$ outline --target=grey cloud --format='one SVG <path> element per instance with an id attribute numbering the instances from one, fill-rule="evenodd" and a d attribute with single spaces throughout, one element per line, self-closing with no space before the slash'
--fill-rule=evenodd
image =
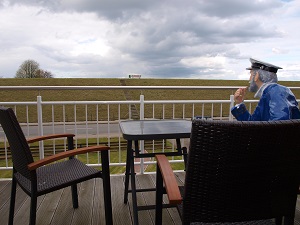
<path id="1" fill-rule="evenodd" d="M 58 8 L 59 4 L 59 2 L 54 0 L 0 0 L 0 2 L 4 5 L 20 5 L 37 6 L 44 7 L 53 9 Z"/>
<path id="2" fill-rule="evenodd" d="M 224 0 L 213 0 L 209 1 L 203 0 L 191 0 L 187 2 L 176 0 L 165 0 L 161 1 L 157 0 L 150 1 L 130 0 L 123 1 L 117 0 L 90 0 L 92 1 L 79 0 L 75 1 L 71 0 L 11 0 L 9 4 L 20 4 L 37 5 L 48 8 L 55 11 L 65 11 L 92 12 L 109 20 L 113 20 L 116 25 L 128 28 L 127 24 L 133 24 L 132 31 L 132 35 L 137 34 L 144 35 L 148 42 L 159 42 L 164 41 L 164 37 L 168 36 L 170 37 L 175 33 L 182 32 L 189 33 L 196 38 L 192 40 L 204 43 L 220 43 L 220 41 L 226 43 L 230 42 L 230 39 L 224 39 L 224 37 L 233 37 L 233 41 L 241 42 L 246 41 L 257 36 L 272 37 L 280 35 L 274 28 L 262 27 L 260 22 L 260 18 L 251 17 L 251 20 L 244 18 L 245 15 L 254 14 L 264 15 L 266 10 L 270 16 L 272 10 L 283 4 L 276 0 L 256 1 Z M 232 20 L 236 16 L 240 16 L 239 20 Z"/>
<path id="3" fill-rule="evenodd" d="M 101 56 L 95 56 L 91 54 L 81 54 L 77 56 L 71 56 L 70 54 L 66 54 L 63 50 L 56 50 L 58 49 L 50 46 L 41 45 L 37 45 L 39 44 L 33 46 L 36 50 L 45 56 L 57 62 L 61 62 L 66 63 L 77 65 L 90 65 L 92 64 L 101 62 L 102 58 Z"/>
<path id="4" fill-rule="evenodd" d="M 271 14 L 273 10 L 283 5 L 279 0 L 253 1 L 227 0 L 191 0 L 187 1 L 175 0 L 154 0 L 150 1 L 132 0 L 121 1 L 119 0 L 88 0 L 90 1 L 80 0 L 75 1 L 71 0 L 10 0 L 9 4 L 20 4 L 33 5 L 45 7 L 55 11 L 65 11 L 88 12 L 92 12 L 96 13 L 101 17 L 105 17 L 112 20 L 121 19 L 123 21 L 132 17 L 146 13 L 150 11 L 158 11 L 162 15 L 167 14 L 176 8 L 179 8 L 183 14 L 187 14 L 190 12 L 196 12 L 210 17 L 229 18 L 259 12 L 262 14 L 266 13 Z M 1 0 L 1 2 L 5 2 L 5 0 Z"/>
<path id="5" fill-rule="evenodd" d="M 138 13 L 143 10 L 146 9 L 151 6 L 154 5 L 154 1 L 126 0 L 128 1 L 110 0 L 95 0 L 87 2 L 88 1 L 78 1 L 74 5 L 73 1 L 67 0 L 61 0 L 61 6 L 62 8 L 67 10 L 69 9 L 73 9 L 80 12 L 93 12 L 97 13 L 100 17 L 107 17 L 108 19 L 125 18 Z"/>
<path id="6" fill-rule="evenodd" d="M 130 0 L 123 1 L 115 0 L 88 0 L 90 1 L 80 0 L 76 1 L 70 0 L 12 0 L 8 2 L 11 4 L 19 4 L 44 7 L 55 12 L 69 11 L 70 12 L 74 11 L 77 12 L 91 12 L 95 13 L 99 15 L 99 17 L 104 17 L 110 20 L 116 20 L 122 18 L 122 20 L 133 17 L 131 15 L 136 15 L 146 10 L 146 11 L 158 4 L 160 2 L 157 0 L 150 1 Z"/>
<path id="7" fill-rule="evenodd" d="M 181 77 L 186 74 L 188 74 L 188 76 L 195 74 L 199 74 L 197 73 L 197 69 L 193 68 L 189 68 L 182 66 L 176 65 L 172 66 L 168 65 L 166 66 L 162 66 L 155 68 L 155 67 L 150 71 L 146 75 L 146 76 L 153 77 L 164 78 L 171 77 L 176 78 Z"/>
<path id="8" fill-rule="evenodd" d="M 277 0 L 271 0 L 259 1 L 255 0 L 251 1 L 229 0 L 213 1 L 200 0 L 201 4 L 197 4 L 197 9 L 203 13 L 210 16 L 214 16 L 222 18 L 229 18 L 248 15 L 254 13 L 259 13 L 263 14 L 265 13 L 272 14 L 272 10 L 273 10 L 283 5 L 282 4 L 281 2 Z"/>
<path id="9" fill-rule="evenodd" d="M 172 60 L 188 56 L 207 54 L 221 54 L 225 55 L 230 48 L 223 47 L 232 44 L 249 42 L 264 38 L 269 38 L 280 37 L 279 33 L 274 32 L 275 27 L 264 27 L 257 21 L 246 19 L 241 19 L 237 21 L 224 21 L 217 18 L 197 17 L 196 13 L 187 15 L 181 12 L 177 15 L 171 13 L 167 16 L 160 18 L 155 13 L 146 18 L 143 17 L 138 20 L 132 20 L 132 23 L 121 26 L 117 25 L 110 41 L 111 45 L 116 47 L 121 51 L 137 59 L 147 61 L 159 61 L 162 63 L 167 58 Z M 198 50 L 193 51 L 194 48 Z"/>
<path id="10" fill-rule="evenodd" d="M 183 78 L 196 77 L 201 79 L 202 78 L 208 78 L 208 76 L 219 76 L 219 78 L 224 76 L 224 69 L 222 68 L 212 68 L 204 66 L 195 67 L 191 67 L 181 66 L 179 64 L 175 64 L 173 65 L 168 65 L 156 67 L 152 67 L 152 70 L 148 72 L 148 75 L 146 72 L 146 76 L 153 77 L 162 78 L 166 78 L 170 77 L 175 78 Z"/>
<path id="11" fill-rule="evenodd" d="M 261 19 L 266 17 L 283 4 L 278 0 L 252 1 L 228 0 L 191 0 L 187 1 L 177 0 L 155 0 L 151 1 L 131 0 L 92 0 L 88 1 L 82 0 L 10 0 L 9 4 L 22 4 L 40 7 L 38 13 L 45 11 L 56 12 L 90 12 L 96 14 L 99 20 L 109 21 L 110 26 L 105 36 L 116 57 L 103 57 L 90 54 L 81 54 L 77 56 L 71 56 L 53 47 L 37 44 L 33 45 L 40 53 L 54 61 L 63 65 L 69 63 L 71 68 L 93 73 L 97 71 L 107 71 L 111 74 L 118 74 L 118 71 L 126 70 L 129 63 L 137 65 L 137 70 L 142 69 L 151 76 L 164 76 L 179 77 L 185 75 L 201 75 L 205 76 L 209 73 L 206 67 L 200 66 L 187 66 L 180 63 L 181 59 L 192 57 L 203 57 L 225 56 L 231 59 L 240 59 L 245 57 L 239 51 L 235 45 L 242 43 L 254 43 L 260 40 L 271 38 L 282 38 L 282 33 L 278 32 L 276 26 L 265 26 Z M 223 68 L 214 68 L 213 74 L 224 74 Z M 68 33 L 58 33 L 57 38 L 67 38 Z M 0 0 L 2 6 L 7 1 Z M 102 27 L 95 27 L 96 30 Z M 126 60 L 121 56 L 125 56 Z"/>

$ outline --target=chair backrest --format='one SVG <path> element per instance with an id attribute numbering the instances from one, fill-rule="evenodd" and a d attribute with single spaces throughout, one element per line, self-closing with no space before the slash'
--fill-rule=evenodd
<path id="1" fill-rule="evenodd" d="M 12 157 L 12 160 L 14 169 L 25 177 L 31 180 L 30 172 L 27 167 L 28 164 L 33 162 L 33 158 L 28 145 L 26 139 L 14 112 L 11 108 L 0 107 L 0 123 L 5 134 L 8 140 Z"/>
<path id="2" fill-rule="evenodd" d="M 201 120 L 193 120 L 185 183 L 183 210 L 183 222 L 233 222 L 274 218 L 285 215 L 294 216 L 297 193 L 299 185 L 300 161 L 300 120 L 261 122 L 217 121 Z"/>

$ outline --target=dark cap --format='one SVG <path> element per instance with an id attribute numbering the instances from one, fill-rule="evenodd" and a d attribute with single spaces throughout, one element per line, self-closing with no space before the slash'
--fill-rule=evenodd
<path id="1" fill-rule="evenodd" d="M 277 73 L 278 69 L 282 69 L 282 68 L 262 61 L 251 58 L 250 57 L 250 61 L 252 65 L 251 66 L 251 67 L 245 69 L 249 70 L 256 69 L 260 69 L 271 72 L 276 73 Z"/>

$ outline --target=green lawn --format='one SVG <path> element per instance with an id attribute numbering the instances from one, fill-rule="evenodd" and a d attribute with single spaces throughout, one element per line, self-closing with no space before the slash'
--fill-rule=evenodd
<path id="1" fill-rule="evenodd" d="M 42 101 L 124 101 L 126 98 L 123 90 L 45 90 L 40 91 L 36 90 L 30 91 L 0 90 L 1 102 L 10 102 L 29 101 L 36 102 L 38 95 L 42 95 Z M 139 90 L 128 91 L 133 100 L 139 100 L 140 93 L 144 95 L 145 100 L 207 100 L 211 99 L 216 100 L 229 100 L 229 96 L 235 91 L 227 90 Z M 76 78 L 72 79 L 68 78 L 38 79 L 16 79 L 12 78 L 8 79 L 1 78 L 0 86 L 121 86 L 120 79 L 95 79 Z M 127 86 L 247 86 L 249 81 L 229 80 L 172 79 L 124 79 Z M 100 121 L 107 121 L 108 109 L 106 105 L 98 105 L 98 116 L 95 105 L 88 106 L 82 105 L 76 105 L 76 117 L 77 121 L 85 121 L 86 117 L 85 111 L 88 110 L 88 120 L 96 120 L 97 115 Z M 54 122 L 62 121 L 64 116 L 66 121 L 74 121 L 74 105 L 65 106 L 65 116 L 62 112 L 62 105 L 54 106 Z M 28 106 L 28 115 L 26 115 L 26 106 L 18 106 L 17 112 L 19 121 L 22 122 L 26 121 L 26 116 L 28 116 L 30 122 L 37 122 L 37 111 L 36 106 Z M 51 113 L 52 107 L 47 105 L 43 107 L 43 121 L 46 122 L 52 121 Z M 118 119 L 118 105 L 110 105 L 109 110 L 110 120 L 114 120 Z M 182 117 L 183 106 L 180 103 L 175 106 L 175 117 Z M 166 111 L 165 118 L 172 118 L 173 112 L 170 110 L 173 105 L 169 104 L 164 106 Z M 121 105 L 121 118 L 128 118 L 128 106 Z M 152 118 L 152 109 L 150 105 L 145 105 L 145 117 Z M 185 117 L 191 117 L 192 108 L 192 104 L 185 104 L 185 110 L 186 112 Z M 155 110 L 157 115 L 162 117 L 163 105 L 156 105 Z M 300 81 L 295 82 L 279 82 L 287 86 L 300 86 Z M 211 109 L 211 105 L 205 105 L 205 114 L 210 115 Z M 217 112 L 221 105 L 215 104 L 215 116 L 219 116 Z M 228 115 L 229 110 L 228 105 L 223 107 L 223 111 Z M 198 113 L 202 111 L 202 106 L 197 105 L 195 109 Z M 253 93 L 248 93 L 246 99 L 253 99 Z M 294 94 L 300 98 L 300 90 L 295 90 Z M 139 110 L 138 104 L 136 109 Z"/>
<path id="2" fill-rule="evenodd" d="M 113 144 L 109 152 L 110 162 L 113 163 L 126 163 L 126 147 L 122 147 L 119 155 L 119 150 L 117 144 Z M 49 148 L 50 150 L 54 143 L 57 146 L 62 146 L 60 147 L 56 147 L 57 151 L 61 151 L 66 148 L 66 142 L 61 139 L 56 139 L 54 142 L 51 140 L 44 141 L 45 151 L 45 157 L 53 154 L 52 150 L 47 151 Z M 101 154 L 97 152 L 90 153 L 76 156 L 82 161 L 87 164 L 101 164 Z M 113 174 L 121 174 L 125 172 L 125 166 L 111 166 L 109 171 Z M 34 160 L 38 160 L 38 147 L 39 147 L 38 143 L 29 144 L 33 153 Z M 0 178 L 11 178 L 11 171 L 4 170 L 0 170 Z M 77 146 L 86 146 L 86 139 L 77 139 Z M 179 163 L 171 165 L 176 170 L 183 169 L 183 163 Z M 146 167 L 146 172 L 156 171 L 155 165 L 150 165 Z M 99 145 L 107 145 L 107 138 L 103 138 L 99 140 Z M 167 142 L 164 148 L 166 152 L 171 150 L 171 143 Z M 89 145 L 91 146 L 97 144 L 97 140 L 93 138 L 88 140 L 88 143 L 94 143 Z M 117 143 L 119 142 L 118 138 L 113 138 L 109 140 L 112 143 Z M 156 147 L 157 149 L 154 151 L 161 151 L 162 147 L 162 144 L 157 144 Z M 0 160 L 0 167 L 4 167 L 6 165 L 4 160 Z M 0 141 L 0 151 L 3 151 L 4 147 L 4 143 Z M 152 149 L 151 145 L 152 141 L 147 145 L 145 142 L 145 146 L 148 146 L 148 149 Z M 10 167 L 12 164 L 10 157 L 8 164 Z M 174 157 L 174 159 L 181 159 L 181 157 Z M 123 139 L 120 141 L 125 142 Z M 144 148 L 147 149 L 147 147 Z"/>
<path id="3" fill-rule="evenodd" d="M 84 91 L 80 90 L 36 90 L 30 91 L 0 90 L 1 102 L 17 102 L 21 101 L 28 102 L 36 102 L 38 95 L 42 95 L 42 101 L 124 101 L 126 98 L 123 90 L 88 90 Z M 207 100 L 211 99 L 216 100 L 229 100 L 229 95 L 235 92 L 230 90 L 167 90 L 133 90 L 128 92 L 133 100 L 139 100 L 140 93 L 144 95 L 146 100 Z M 120 79 L 96 79 L 76 78 L 30 79 L 1 78 L 0 86 L 121 86 Z M 243 80 L 212 80 L 190 79 L 124 79 L 127 86 L 247 86 L 249 81 Z M 28 106 L 28 115 L 26 114 L 26 106 L 18 106 L 17 111 L 17 115 L 20 122 L 26 121 L 28 117 L 31 123 L 37 121 L 37 111 L 35 106 Z M 111 162 L 125 162 L 126 154 L 123 150 L 120 159 L 117 151 L 110 151 L 110 158 Z M 81 120 L 85 121 L 85 111 L 86 109 L 84 105 L 76 105 L 77 121 Z M 48 106 L 43 106 L 43 122 L 52 121 L 51 114 L 52 107 Z M 65 107 L 67 121 L 74 121 L 74 105 Z M 108 110 L 106 106 L 99 106 L 99 120 L 107 121 L 107 114 Z M 85 155 L 78 157 L 85 162 L 92 163 L 97 162 L 98 155 L 90 153 L 88 159 Z M 109 109 L 110 120 L 117 120 L 118 110 L 117 106 L 111 105 Z M 95 120 L 97 116 L 95 106 L 87 106 L 89 120 Z M 175 105 L 176 118 L 182 117 L 183 105 Z M 111 167 L 111 172 L 116 174 L 123 173 L 125 169 L 124 167 Z M 300 81 L 291 82 L 278 82 L 286 86 L 300 86 Z M 152 108 L 146 104 L 145 109 L 145 117 L 152 117 Z M 186 103 L 185 108 L 187 112 L 184 117 L 190 117 L 192 105 Z M 54 118 L 55 122 L 63 121 L 63 117 L 62 113 L 55 113 Z M 0 171 L 0 177 L 11 177 L 11 171 Z M 155 107 L 156 114 L 162 114 L 162 105 Z M 54 106 L 54 112 L 62 112 L 62 106 Z M 183 169 L 183 164 L 171 165 L 176 169 Z M 211 106 L 207 105 L 205 108 L 205 114 L 211 112 Z M 121 106 L 121 112 L 128 112 L 128 106 Z M 147 171 L 155 171 L 155 166 L 151 165 L 147 167 Z M 296 97 L 300 98 L 300 90 L 293 90 Z M 253 93 L 248 93 L 246 99 L 253 99 Z M 165 114 L 165 118 L 172 117 L 172 111 Z M 5 166 L 5 161 L 0 159 L 0 166 Z M 174 106 L 168 105 L 164 107 L 166 111 Z M 224 112 L 229 112 L 227 106 L 223 106 Z M 201 106 L 197 106 L 196 111 L 201 112 Z M 126 118 L 127 114 L 125 113 L 120 116 Z M 213 107 L 222 107 L 217 104 Z M 219 111 L 215 108 L 215 112 Z"/>

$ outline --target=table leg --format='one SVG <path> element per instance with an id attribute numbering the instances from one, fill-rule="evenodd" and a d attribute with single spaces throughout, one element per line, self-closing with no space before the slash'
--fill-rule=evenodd
<path id="1" fill-rule="evenodd" d="M 129 180 L 130 170 L 131 160 L 133 160 L 133 153 L 132 146 L 132 142 L 133 141 L 129 140 L 127 142 L 127 154 L 126 163 L 125 178 L 125 182 L 124 199 L 124 204 L 127 204 L 128 200 Z"/>
<path id="2" fill-rule="evenodd" d="M 186 169 L 187 159 L 187 148 L 185 147 L 181 147 L 181 144 L 180 139 L 176 139 L 177 150 L 180 151 L 183 156 L 184 160 L 185 167 Z"/>
<path id="3" fill-rule="evenodd" d="M 133 141 L 129 140 L 127 142 L 127 155 L 126 162 L 125 181 L 124 200 L 125 205 L 128 201 L 129 185 L 129 176 L 130 174 L 131 186 L 132 199 L 133 211 L 133 216 L 134 224 L 137 225 L 138 225 L 138 213 L 137 204 L 136 187 L 135 178 L 134 159 L 134 155 L 132 147 L 132 142 Z M 138 141 L 135 141 L 135 147 L 136 149 L 138 145 Z M 138 149 L 135 150 L 138 151 Z"/>
<path id="4" fill-rule="evenodd" d="M 112 208 L 111 195 L 110 175 L 108 151 L 101 151 L 101 155 L 102 171 L 103 187 L 104 197 L 105 213 L 106 225 L 110 225 L 113 224 Z"/>
<path id="5" fill-rule="evenodd" d="M 138 209 L 137 204 L 136 187 L 135 177 L 134 160 L 135 162 L 133 154 L 130 163 L 130 168 L 131 174 L 130 172 L 131 178 L 131 187 L 132 199 L 133 211 L 133 215 L 134 225 L 138 225 L 139 224 L 138 219 Z M 135 141 L 135 154 L 140 151 L 139 150 L 138 141 Z"/>
<path id="6" fill-rule="evenodd" d="M 185 168 L 186 171 L 187 161 L 187 156 L 188 152 L 187 154 L 187 148 L 185 147 L 182 148 L 183 153 Z"/>

